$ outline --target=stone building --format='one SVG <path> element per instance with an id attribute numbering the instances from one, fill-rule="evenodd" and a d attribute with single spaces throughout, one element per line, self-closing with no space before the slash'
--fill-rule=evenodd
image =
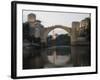
<path id="1" fill-rule="evenodd" d="M 80 22 L 80 27 L 79 34 L 85 31 L 86 31 L 86 28 L 87 30 L 90 26 L 90 18 L 89 17 L 84 19 Z"/>

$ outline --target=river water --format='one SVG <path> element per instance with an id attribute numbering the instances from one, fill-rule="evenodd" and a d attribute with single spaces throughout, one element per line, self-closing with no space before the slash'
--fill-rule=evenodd
<path id="1" fill-rule="evenodd" d="M 42 55 L 44 52 L 45 56 L 45 59 L 44 57 L 45 61 L 47 61 L 45 65 L 45 68 L 60 67 L 73 67 L 77 66 L 75 67 L 80 66 L 90 66 L 90 50 L 89 46 L 56 46 L 48 48 L 44 51 L 43 51 Z"/>
<path id="2" fill-rule="evenodd" d="M 32 47 L 31 51 L 29 47 L 29 50 L 25 49 L 24 52 L 25 50 L 23 57 L 23 69 L 34 69 L 38 68 L 36 69 L 43 68 L 53 68 L 57 67 L 55 68 L 60 67 L 76 67 L 80 66 L 78 67 L 85 66 L 89 66 L 91 65 L 90 61 L 91 63 L 90 59 L 91 61 L 90 47 L 88 46 L 51 46 L 53 47 L 49 47 L 41 50 L 42 49 L 38 48 L 33 49 Z M 31 52 L 31 53 L 28 52 L 32 51 Z"/>

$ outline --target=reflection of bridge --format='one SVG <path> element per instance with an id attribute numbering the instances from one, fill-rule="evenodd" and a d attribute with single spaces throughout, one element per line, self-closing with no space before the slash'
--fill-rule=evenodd
<path id="1" fill-rule="evenodd" d="M 80 22 L 72 22 L 72 28 L 70 28 L 66 26 L 59 25 L 51 26 L 47 28 L 45 28 L 43 32 L 43 36 L 41 36 L 42 40 L 42 42 L 47 42 L 47 39 L 46 39 L 48 35 L 49 32 L 56 28 L 60 28 L 65 30 L 66 31 L 67 31 L 71 38 L 71 43 L 72 43 L 77 40 L 78 33 L 77 28 L 79 28 L 80 24 Z"/>

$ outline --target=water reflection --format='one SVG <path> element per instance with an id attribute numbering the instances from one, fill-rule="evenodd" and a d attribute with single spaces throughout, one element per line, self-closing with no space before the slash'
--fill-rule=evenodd
<path id="1" fill-rule="evenodd" d="M 55 46 L 43 49 L 37 48 L 35 47 L 34 49 L 32 46 L 32 50 L 30 47 L 28 53 L 28 54 L 24 54 L 23 61 L 24 65 L 23 63 L 23 69 L 34 69 L 38 68 L 36 69 L 43 68 L 52 68 L 57 67 L 55 68 L 60 67 L 72 67 L 85 66 L 89 66 L 91 65 L 90 60 L 91 59 L 90 56 L 90 47 L 86 45 L 87 46 Z M 29 48 L 25 49 L 26 50 Z M 25 52 L 27 53 L 27 51 Z"/>
<path id="2" fill-rule="evenodd" d="M 69 66 L 71 63 L 71 48 L 67 46 L 66 47 L 64 46 L 53 46 L 55 47 L 51 47 L 45 50 L 47 51 L 44 53 L 48 54 L 46 55 L 47 57 L 47 59 L 48 63 L 44 66 L 49 67 L 58 67 Z"/>
<path id="3" fill-rule="evenodd" d="M 57 55 L 57 52 L 55 50 L 52 55 L 48 55 L 48 59 L 52 64 L 60 66 L 58 65 L 62 65 L 61 66 L 67 63 L 70 59 L 70 55 Z"/>

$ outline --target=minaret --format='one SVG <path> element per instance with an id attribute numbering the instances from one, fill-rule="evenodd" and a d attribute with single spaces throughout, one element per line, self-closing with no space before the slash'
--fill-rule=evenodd
<path id="1" fill-rule="evenodd" d="M 52 33 L 53 33 L 52 39 L 55 40 L 56 39 L 56 35 L 54 31 L 54 29 Z"/>

